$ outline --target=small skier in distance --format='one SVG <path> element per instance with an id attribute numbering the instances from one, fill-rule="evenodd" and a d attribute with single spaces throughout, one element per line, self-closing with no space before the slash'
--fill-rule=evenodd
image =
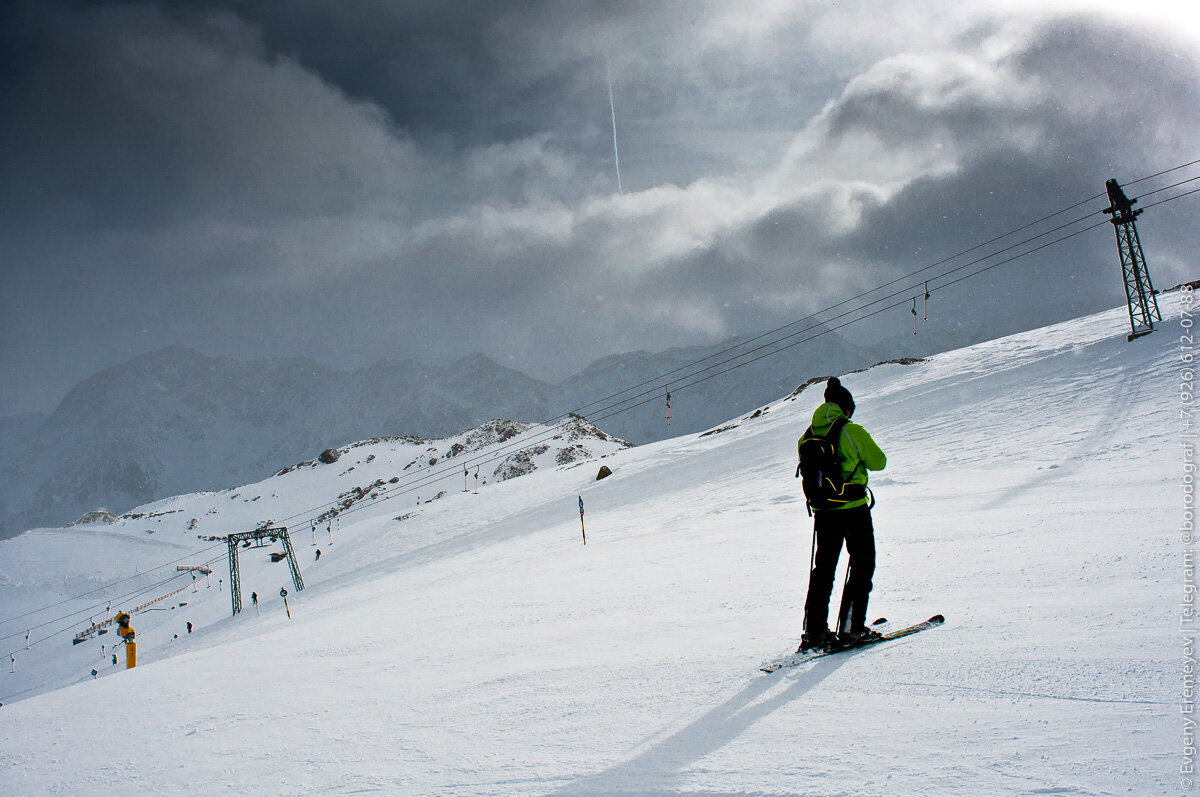
<path id="1" fill-rule="evenodd" d="M 848 500 L 834 508 L 814 508 L 815 553 L 805 605 L 805 627 L 799 652 L 834 645 L 848 645 L 879 637 L 879 633 L 866 627 L 866 614 L 876 557 L 873 528 L 867 489 L 867 471 L 882 471 L 886 465 L 886 456 L 863 427 L 848 421 L 855 411 L 855 404 L 849 391 L 835 377 L 828 380 L 823 403 L 815 412 L 808 434 L 825 437 L 836 424 L 841 427 L 835 444 Z M 828 629 L 828 608 L 837 565 L 843 542 L 849 555 L 848 576 L 839 615 L 841 636 L 837 637 Z"/>
<path id="2" fill-rule="evenodd" d="M 321 557 L 321 551 L 318 547 L 315 552 L 315 560 L 313 561 L 318 561 Z"/>

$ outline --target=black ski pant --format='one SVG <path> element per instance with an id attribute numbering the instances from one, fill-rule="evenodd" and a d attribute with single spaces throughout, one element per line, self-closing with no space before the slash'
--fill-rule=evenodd
<path id="1" fill-rule="evenodd" d="M 829 603 L 839 557 L 844 542 L 849 556 L 848 578 L 843 593 L 839 619 L 841 631 L 856 631 L 865 627 L 867 607 L 872 584 L 876 555 L 872 521 L 869 508 L 865 506 L 848 509 L 816 510 L 814 522 L 816 548 L 805 606 L 805 633 L 814 635 L 828 628 Z"/>

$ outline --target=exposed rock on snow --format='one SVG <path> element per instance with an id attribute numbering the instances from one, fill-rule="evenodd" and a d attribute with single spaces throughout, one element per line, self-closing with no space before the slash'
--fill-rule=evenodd
<path id="1" fill-rule="evenodd" d="M 509 456 L 492 472 L 501 481 L 526 475 L 537 469 L 535 458 L 549 451 L 549 446 L 540 445 L 528 450 L 523 450 Z"/>
<path id="2" fill-rule="evenodd" d="M 317 523 L 324 523 L 350 510 L 362 502 L 409 490 L 413 482 L 423 483 L 431 479 L 457 478 L 477 472 L 482 465 L 499 461 L 487 475 L 497 481 L 504 481 L 533 473 L 540 468 L 564 466 L 633 446 L 603 431 L 580 416 L 573 415 L 563 427 L 551 427 L 500 419 L 495 419 L 453 437 L 429 440 L 411 436 L 374 438 L 324 452 L 321 456 L 355 463 L 340 475 L 346 477 L 361 467 L 376 475 L 376 464 L 389 468 L 391 473 L 377 475 L 373 481 L 350 486 L 338 495 L 316 518 Z M 319 459 L 295 465 L 278 472 L 277 477 L 314 466 Z M 446 461 L 457 458 L 462 461 L 461 470 Z M 522 436 L 528 437 L 530 442 L 524 443 Z"/>
<path id="3" fill-rule="evenodd" d="M 98 524 L 112 524 L 118 522 L 118 516 L 105 509 L 101 508 L 86 513 L 77 520 L 69 525 L 73 527 L 76 526 Z"/>

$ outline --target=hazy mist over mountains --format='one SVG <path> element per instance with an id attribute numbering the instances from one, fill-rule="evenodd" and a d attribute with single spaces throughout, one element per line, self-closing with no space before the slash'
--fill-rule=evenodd
<path id="1" fill-rule="evenodd" d="M 741 348 L 713 358 L 715 364 L 763 345 L 761 341 L 733 340 L 711 346 L 672 349 L 658 353 L 636 352 L 602 358 L 560 384 L 550 384 L 503 366 L 480 354 L 441 367 L 410 360 L 382 361 L 362 370 L 338 371 L 307 359 L 242 360 L 210 357 L 187 348 L 169 347 L 103 371 L 77 385 L 50 416 L 28 414 L 0 419 L 0 441 L 9 455 L 0 473 L 5 486 L 0 501 L 0 539 L 40 525 L 63 525 L 98 507 L 116 511 L 170 495 L 223 488 L 257 480 L 328 448 L 383 435 L 447 436 L 497 418 L 539 423 L 576 410 L 609 433 L 637 444 L 707 429 L 787 394 L 806 379 L 868 366 L 882 359 L 928 353 L 950 346 L 944 335 L 895 336 L 884 349 L 852 345 L 832 332 L 725 373 L 731 362 L 708 371 L 684 367 L 741 343 Z M 682 368 L 672 390 L 672 420 L 668 426 L 662 381 L 631 393 L 651 392 L 622 404 L 606 397 Z M 748 360 L 776 347 L 743 357 Z"/>

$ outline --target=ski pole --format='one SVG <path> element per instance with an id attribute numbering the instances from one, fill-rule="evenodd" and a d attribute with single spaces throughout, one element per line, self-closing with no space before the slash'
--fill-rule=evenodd
<path id="1" fill-rule="evenodd" d="M 810 559 L 810 575 L 815 565 L 815 554 L 817 542 L 817 534 L 815 526 L 813 532 L 812 549 Z"/>
<path id="2" fill-rule="evenodd" d="M 814 524 L 812 543 L 812 551 L 810 556 L 809 583 L 811 588 L 812 573 L 815 566 L 815 554 L 817 542 L 817 532 Z M 802 625 L 802 632 L 807 633 L 808 629 L 807 624 L 808 602 L 806 598 L 804 609 L 804 613 Z"/>
<path id="3" fill-rule="evenodd" d="M 848 562 L 844 582 L 838 621 L 836 633 L 840 636 L 851 609 L 851 603 L 849 594 L 847 592 L 847 586 L 850 578 L 851 570 L 851 566 Z"/>

